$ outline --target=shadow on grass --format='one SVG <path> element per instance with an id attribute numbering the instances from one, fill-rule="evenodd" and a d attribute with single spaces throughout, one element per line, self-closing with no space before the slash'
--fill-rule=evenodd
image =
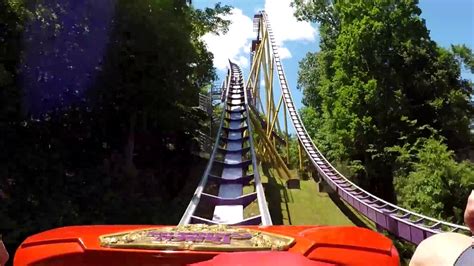
<path id="1" fill-rule="evenodd" d="M 290 200 L 286 189 L 284 183 L 283 184 L 275 177 L 269 171 L 270 167 L 268 164 L 262 163 L 262 169 L 263 173 L 267 178 L 267 183 L 263 184 L 270 214 L 273 222 L 273 224 L 284 224 L 283 219 L 283 211 L 281 207 L 281 203 L 284 202 L 289 225 L 291 223 L 291 216 L 289 212 L 289 208 L 288 203 Z"/>
<path id="2" fill-rule="evenodd" d="M 331 190 L 327 184 L 326 185 L 324 180 L 318 178 L 314 178 L 315 182 L 321 182 L 320 186 L 321 185 L 324 186 L 326 191 L 330 198 L 334 203 L 349 220 L 357 226 L 360 227 L 371 229 L 368 225 L 349 208 L 338 195 L 338 194 Z"/>

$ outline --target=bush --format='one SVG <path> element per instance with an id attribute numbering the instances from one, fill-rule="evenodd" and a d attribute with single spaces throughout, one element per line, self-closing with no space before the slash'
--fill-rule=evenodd
<path id="1" fill-rule="evenodd" d="M 398 167 L 395 171 L 395 187 L 397 194 L 397 199 L 400 205 L 429 216 L 458 223 L 462 223 L 462 215 L 466 199 L 469 193 L 474 187 L 474 166 L 470 161 L 456 162 L 453 151 L 449 150 L 446 144 L 441 140 L 432 137 L 419 139 L 413 146 L 395 147 L 389 150 L 400 152 L 397 158 Z"/>

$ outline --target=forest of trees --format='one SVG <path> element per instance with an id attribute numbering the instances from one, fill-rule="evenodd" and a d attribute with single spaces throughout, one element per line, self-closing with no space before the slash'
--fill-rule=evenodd
<path id="1" fill-rule="evenodd" d="M 220 18 L 230 11 L 229 7 L 220 5 L 203 10 L 194 9 L 184 0 L 137 1 L 119 0 L 96 1 L 56 0 L 9 0 L 0 2 L 0 151 L 0 233 L 11 254 L 28 235 L 56 227 L 77 224 L 116 224 L 125 223 L 162 224 L 177 223 L 181 213 L 170 203 L 182 188 L 196 159 L 190 155 L 195 146 L 195 136 L 206 116 L 196 108 L 200 90 L 214 81 L 215 77 L 211 54 L 199 37 L 208 32 L 218 33 L 227 31 L 228 22 Z M 183 210 L 188 199 L 183 199 Z"/>
<path id="2" fill-rule="evenodd" d="M 318 146 L 331 161 L 350 169 L 350 177 L 369 191 L 387 200 L 429 216 L 462 224 L 462 213 L 468 194 L 474 187 L 474 165 L 467 160 L 472 149 L 473 136 L 469 128 L 473 118 L 473 106 L 471 102 L 472 84 L 460 76 L 462 67 L 474 71 L 474 57 L 472 51 L 464 45 L 454 45 L 449 49 L 441 47 L 431 39 L 424 20 L 420 17 L 421 11 L 416 0 L 393 1 L 389 0 L 357 1 L 317 0 L 311 1 L 295 0 L 296 14 L 299 19 L 315 22 L 320 25 L 320 51 L 308 54 L 300 64 L 298 84 L 304 95 L 304 107 L 301 111 L 305 125 Z"/>
<path id="3" fill-rule="evenodd" d="M 220 33 L 227 31 L 229 22 L 222 18 L 231 8 L 219 5 L 203 10 L 194 9 L 186 0 L 84 0 L 3 0 L 0 4 L 0 232 L 11 254 L 28 235 L 64 225 L 85 224 L 165 224 L 177 222 L 188 200 L 175 201 L 197 159 L 190 155 L 195 146 L 196 134 L 206 122 L 205 114 L 197 109 L 199 92 L 216 78 L 210 53 L 200 37 L 209 32 Z M 318 23 L 320 28 L 320 51 L 308 54 L 300 64 L 298 84 L 304 95 L 304 107 L 301 111 L 305 125 L 318 146 L 331 161 L 350 170 L 349 177 L 371 192 L 385 199 L 426 215 L 462 224 L 462 212 L 468 192 L 474 188 L 474 165 L 469 160 L 474 138 L 469 128 L 473 118 L 474 109 L 471 103 L 472 83 L 460 77 L 462 67 L 474 72 L 474 55 L 466 45 L 454 45 L 448 49 L 439 46 L 431 39 L 416 0 L 393 1 L 389 0 L 354 1 L 322 0 L 294 0 L 298 18 Z"/>

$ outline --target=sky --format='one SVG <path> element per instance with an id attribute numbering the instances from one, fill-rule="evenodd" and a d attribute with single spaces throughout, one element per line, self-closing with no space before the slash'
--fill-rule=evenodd
<path id="1" fill-rule="evenodd" d="M 228 18 L 232 23 L 227 34 L 219 36 L 208 34 L 203 37 L 209 49 L 214 55 L 214 64 L 220 79 L 224 79 L 228 58 L 240 65 L 246 78 L 249 68 L 249 53 L 251 40 L 255 37 L 252 24 L 253 15 L 263 8 L 267 12 L 276 38 L 280 47 L 279 51 L 296 106 L 301 107 L 302 94 L 296 87 L 297 83 L 298 63 L 309 52 L 315 52 L 319 50 L 319 32 L 316 24 L 297 21 L 293 15 L 294 11 L 290 6 L 291 0 L 223 0 L 219 1 L 209 0 L 193 0 L 193 5 L 197 8 L 212 7 L 215 3 L 220 2 L 225 5 L 233 6 L 232 13 Z M 422 11 L 421 17 L 425 19 L 432 39 L 443 47 L 449 48 L 451 44 L 465 44 L 474 50 L 474 0 L 420 0 L 420 7 Z M 474 76 L 464 69 L 462 76 L 474 81 Z"/>

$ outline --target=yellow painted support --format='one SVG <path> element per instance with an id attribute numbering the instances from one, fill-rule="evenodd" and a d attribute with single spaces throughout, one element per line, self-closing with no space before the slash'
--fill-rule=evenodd
<path id="1" fill-rule="evenodd" d="M 267 121 L 270 125 L 271 121 L 271 118 L 278 115 L 279 109 L 279 107 L 277 111 L 277 108 L 275 104 L 274 97 L 274 90 L 272 85 L 270 92 L 271 106 L 272 113 L 269 115 L 269 119 Z M 267 134 L 273 130 L 273 126 L 272 126 L 270 131 L 270 126 L 269 128 L 269 132 L 268 130 Z M 279 123 L 277 118 L 276 122 L 278 126 L 276 127 L 279 128 Z M 271 74 L 272 80 L 273 78 L 273 69 Z"/>
<path id="2" fill-rule="evenodd" d="M 263 141 L 263 143 L 265 146 L 266 150 L 268 150 L 268 154 L 267 155 L 263 155 L 263 157 L 269 159 L 269 161 L 274 161 L 275 165 L 277 165 L 276 169 L 281 177 L 287 179 L 291 179 L 291 174 L 283 159 L 280 156 L 278 152 L 267 137 L 258 120 L 255 116 L 258 115 L 251 111 L 250 114 L 251 119 L 253 127 L 256 131 L 259 136 Z"/>
<path id="3" fill-rule="evenodd" d="M 267 132 L 267 136 L 270 136 L 272 131 L 273 131 L 274 126 L 276 121 L 278 117 L 278 114 L 280 110 L 283 100 L 283 96 L 281 96 L 278 105 L 277 109 L 276 107 L 276 112 L 274 114 L 273 119 L 271 119 L 271 125 L 268 131 Z"/>
<path id="4" fill-rule="evenodd" d="M 262 38 L 260 43 L 259 46 L 258 53 L 259 51 L 258 63 L 257 68 L 255 74 L 258 80 L 259 79 L 261 64 L 262 66 L 262 57 L 264 56 L 265 50 L 265 43 L 269 42 L 268 41 L 268 33 L 267 31 L 263 31 L 263 23 L 260 28 L 261 30 L 261 34 Z M 258 92 L 253 92 L 256 93 Z M 260 95 L 259 96 L 260 98 Z M 262 106 L 263 108 L 263 105 Z"/>
<path id="5" fill-rule="evenodd" d="M 262 109 L 267 125 L 266 129 L 267 133 L 276 126 L 272 124 L 276 122 L 277 128 L 280 128 L 279 120 L 277 119 L 272 122 L 272 118 L 276 116 L 275 112 L 279 112 L 280 108 L 276 111 L 273 94 L 273 85 L 274 63 L 272 56 L 270 44 L 268 37 L 268 33 L 262 24 L 260 28 L 262 38 L 255 55 L 252 64 L 248 82 L 247 83 L 247 88 L 252 85 L 253 89 L 252 95 L 253 95 L 258 108 L 258 103 L 263 106 L 257 87 L 259 87 L 260 70 L 263 64 L 263 76 L 265 84 L 265 96 L 266 108 Z"/>
<path id="6" fill-rule="evenodd" d="M 269 95 L 269 100 L 270 98 L 269 104 L 269 108 L 270 112 L 268 113 L 267 120 L 267 135 L 270 129 L 270 126 L 272 115 L 275 111 L 274 102 L 273 92 L 273 88 L 271 86 L 268 91 Z"/>
<path id="7" fill-rule="evenodd" d="M 263 44 L 264 53 L 264 57 L 262 61 L 264 65 L 264 75 L 266 78 L 266 94 L 267 100 L 268 98 L 267 105 L 267 109 L 268 111 L 266 115 L 266 119 L 267 125 L 266 132 L 268 132 L 269 128 L 269 123 L 271 115 L 272 109 L 271 110 L 272 106 L 271 103 L 273 100 L 271 97 L 272 86 L 273 84 L 273 79 L 270 79 L 269 73 L 273 74 L 271 70 L 270 72 L 271 65 L 270 63 L 273 58 L 271 58 L 270 42 L 268 41 Z M 263 30 L 267 31 L 266 27 L 262 27 L 262 31 Z"/>
<path id="8" fill-rule="evenodd" d="M 260 97 L 257 94 L 256 86 L 258 81 L 258 74 L 260 71 L 261 61 L 261 57 L 263 52 L 263 48 L 262 48 L 264 43 L 267 42 L 267 33 L 265 32 L 266 33 L 262 33 L 262 38 L 257 50 L 256 54 L 252 63 L 251 70 L 249 74 L 249 79 L 247 83 L 247 90 L 248 86 L 252 86 L 253 89 L 252 94 L 255 99 L 258 99 L 254 97 Z M 252 77 L 256 77 L 253 80 Z"/>
<path id="9" fill-rule="evenodd" d="M 262 37 L 255 53 L 248 80 L 246 89 L 252 89 L 252 94 L 256 109 L 252 109 L 249 113 L 254 130 L 258 135 L 257 142 L 257 152 L 262 160 L 271 163 L 277 171 L 280 176 L 285 179 L 291 179 L 291 174 L 288 168 L 290 161 L 290 153 L 288 129 L 287 107 L 282 94 L 276 103 L 274 85 L 275 60 L 273 56 L 271 44 L 268 36 L 268 32 L 261 20 L 259 35 Z M 279 116 L 282 104 L 284 107 L 285 137 L 282 138 L 286 140 L 286 160 L 280 155 L 276 145 L 280 144 L 272 133 L 277 131 L 282 132 L 282 126 Z M 299 145 L 300 153 L 300 168 L 302 168 L 302 159 L 301 148 Z M 264 81 L 265 89 L 260 86 L 260 81 Z M 261 119 L 265 120 L 266 126 L 262 126 Z M 266 106 L 262 105 L 265 101 Z"/>
<path id="10" fill-rule="evenodd" d="M 249 80 L 251 81 L 246 84 L 250 84 L 254 85 L 251 87 L 253 88 L 252 95 L 255 97 L 260 98 L 259 91 L 257 90 L 259 79 L 258 75 L 255 75 L 255 80 Z M 260 70 L 260 59 L 261 55 L 260 48 L 257 52 L 257 57 L 255 61 L 254 60 L 255 64 L 253 66 L 257 74 Z M 253 76 L 248 76 L 251 77 Z"/>
<path id="11" fill-rule="evenodd" d="M 274 88 L 273 84 L 274 76 L 274 69 L 275 61 L 273 57 L 272 49 L 271 45 L 269 41 L 267 41 L 265 47 L 267 50 L 268 55 L 267 58 L 267 63 L 270 69 L 269 75 L 269 79 L 271 83 L 270 91 L 271 107 L 270 107 L 272 111 L 268 116 L 267 122 L 270 123 L 270 118 L 277 114 L 279 111 L 279 107 L 277 111 L 277 109 L 275 105 L 274 96 Z M 279 120 L 276 120 L 278 130 L 282 131 L 281 130 L 279 122 Z M 267 131 L 267 136 L 272 129 L 273 131 L 273 126 L 271 126 L 272 128 L 271 130 Z M 270 127 L 266 128 L 269 129 Z"/>
<path id="12" fill-rule="evenodd" d="M 270 85 L 274 82 L 271 81 L 269 77 L 269 73 L 268 64 L 264 62 L 263 67 L 263 74 L 265 81 L 265 90 L 266 106 L 265 119 L 267 122 L 266 132 L 268 132 L 269 128 L 269 123 L 272 111 L 272 103 L 273 99 L 271 97 L 272 86 Z M 265 42 L 262 46 L 264 50 L 263 52 L 263 56 L 262 61 L 265 62 L 268 60 L 267 55 L 268 57 L 268 53 Z"/>

